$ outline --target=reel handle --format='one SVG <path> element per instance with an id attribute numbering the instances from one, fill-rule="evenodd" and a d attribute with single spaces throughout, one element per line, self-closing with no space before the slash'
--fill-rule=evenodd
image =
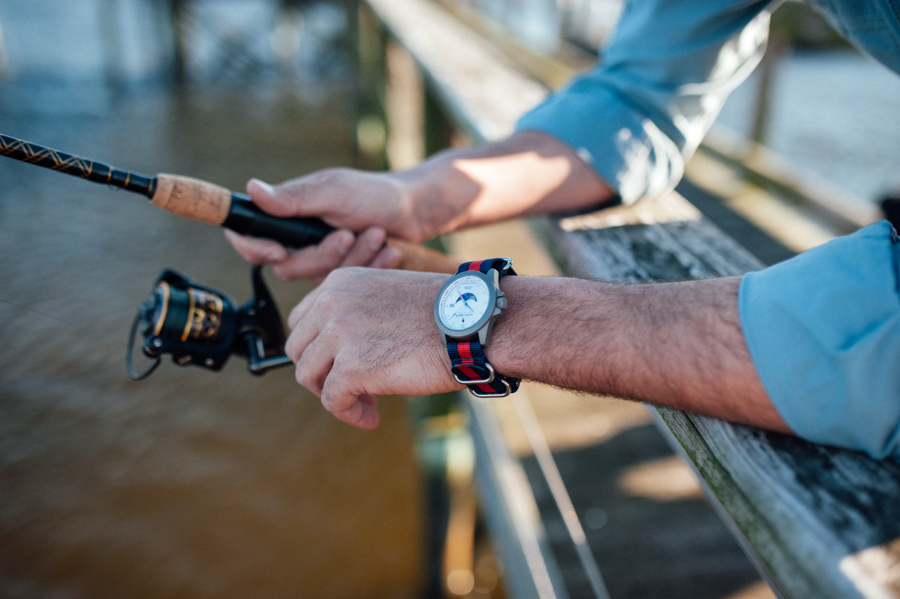
<path id="1" fill-rule="evenodd" d="M 262 339 L 256 335 L 247 335 L 242 339 L 244 354 L 248 360 L 248 370 L 255 375 L 261 375 L 269 370 L 283 366 L 291 365 L 292 361 L 289 357 L 283 354 L 271 357 L 267 357 Z"/>

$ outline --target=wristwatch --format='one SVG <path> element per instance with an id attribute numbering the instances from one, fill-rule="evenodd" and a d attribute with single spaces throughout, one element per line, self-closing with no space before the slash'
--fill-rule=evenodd
<path id="1" fill-rule="evenodd" d="M 447 346 L 454 378 L 460 383 L 466 385 L 471 393 L 477 397 L 504 397 L 518 390 L 520 380 L 496 373 L 485 357 L 484 348 L 488 345 L 495 320 L 508 305 L 507 299 L 499 287 L 500 278 L 506 275 L 515 275 L 510 258 L 496 258 L 465 263 L 460 266 L 456 274 L 443 285 L 435 301 L 434 314 L 437 326 Z"/>

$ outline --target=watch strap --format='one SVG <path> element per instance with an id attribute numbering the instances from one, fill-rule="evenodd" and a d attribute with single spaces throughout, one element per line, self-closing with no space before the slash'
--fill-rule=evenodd
<path id="1" fill-rule="evenodd" d="M 489 259 L 473 261 L 461 264 L 457 270 L 457 274 L 468 271 L 479 271 L 485 274 L 492 268 L 498 271 L 500 277 L 507 275 L 517 275 L 512 266 L 512 261 L 508 258 L 493 258 Z"/>
<path id="2" fill-rule="evenodd" d="M 448 351 L 451 361 L 453 374 L 458 382 L 465 384 L 474 395 L 481 397 L 501 397 L 517 391 L 521 380 L 504 376 L 496 373 L 487 361 L 483 347 L 477 339 L 469 341 L 452 341 L 447 344 Z"/>
<path id="3" fill-rule="evenodd" d="M 502 397 L 516 392 L 521 380 L 497 374 L 487 360 L 483 347 L 477 339 L 470 340 L 448 341 L 447 346 L 454 376 L 458 382 L 466 385 L 472 394 L 478 397 Z M 479 271 L 485 274 L 493 268 L 498 271 L 499 278 L 508 275 L 515 275 L 510 258 L 495 258 L 462 263 L 458 269 L 457 274 L 469 271 Z"/>

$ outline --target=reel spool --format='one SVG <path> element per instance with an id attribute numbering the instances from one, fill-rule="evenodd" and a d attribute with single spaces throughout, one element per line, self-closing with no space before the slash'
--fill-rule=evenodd
<path id="1" fill-rule="evenodd" d="M 236 354 L 247 359 L 250 372 L 258 376 L 273 368 L 290 364 L 290 359 L 284 354 L 285 334 L 280 314 L 262 276 L 262 267 L 256 265 L 250 270 L 254 295 L 247 303 L 238 308 L 233 300 L 225 294 L 196 282 L 173 270 L 166 270 L 160 275 L 150 296 L 139 307 L 131 328 L 126 357 L 126 366 L 132 379 L 141 380 L 149 376 L 159 365 L 163 355 L 171 354 L 173 362 L 180 366 L 195 365 L 215 371 L 220 371 L 231 355 Z M 133 366 L 134 341 L 138 332 L 144 337 L 142 353 L 155 361 L 148 369 L 138 375 Z"/>

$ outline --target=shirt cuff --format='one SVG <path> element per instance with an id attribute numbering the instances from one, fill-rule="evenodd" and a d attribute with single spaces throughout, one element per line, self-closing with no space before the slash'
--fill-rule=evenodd
<path id="1" fill-rule="evenodd" d="M 778 265 L 745 275 L 739 289 L 740 318 L 749 351 L 766 392 L 783 419 L 799 436 L 809 441 L 861 450 L 873 457 L 900 459 L 900 279 L 898 275 L 900 239 L 885 220 L 804 253 Z"/>
<path id="2" fill-rule="evenodd" d="M 676 144 L 657 127 L 654 122 L 617 97 L 615 93 L 594 78 L 575 79 L 566 91 L 553 95 L 545 102 L 523 116 L 517 123 L 517 131 L 534 130 L 548 134 L 566 143 L 612 187 L 616 190 L 624 204 L 630 204 L 642 197 L 659 195 L 673 188 L 682 177 L 684 168 L 683 158 Z"/>

